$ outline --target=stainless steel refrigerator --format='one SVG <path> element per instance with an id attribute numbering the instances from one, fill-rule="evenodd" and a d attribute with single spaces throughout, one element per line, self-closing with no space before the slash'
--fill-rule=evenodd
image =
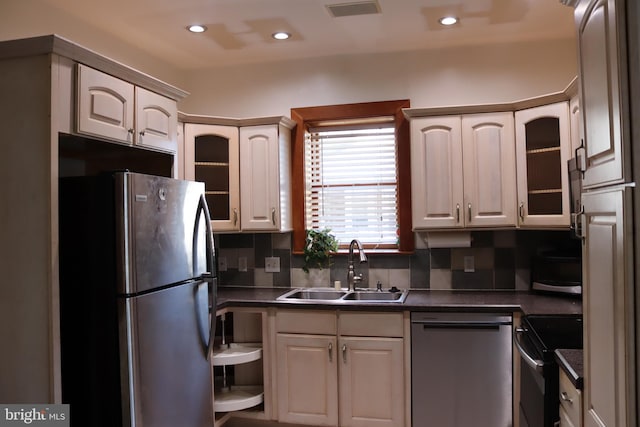
<path id="1" fill-rule="evenodd" d="M 59 183 L 61 347 L 63 402 L 70 404 L 71 422 L 73 426 L 201 427 L 213 425 L 211 364 L 208 360 L 213 342 L 215 317 L 209 313 L 215 305 L 216 281 L 213 237 L 202 183 L 124 172 L 91 177 L 61 178 Z"/>

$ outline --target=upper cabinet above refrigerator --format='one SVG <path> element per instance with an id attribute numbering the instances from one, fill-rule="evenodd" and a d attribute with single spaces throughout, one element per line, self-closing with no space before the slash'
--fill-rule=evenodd
<path id="1" fill-rule="evenodd" d="M 77 133 L 153 149 L 175 154 L 177 150 L 177 102 L 171 99 L 79 63 L 77 69 L 77 120 Z"/>

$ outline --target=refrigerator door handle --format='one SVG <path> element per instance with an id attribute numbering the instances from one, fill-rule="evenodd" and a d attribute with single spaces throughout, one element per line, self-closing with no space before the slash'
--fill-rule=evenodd
<path id="1" fill-rule="evenodd" d="M 197 264 L 198 230 L 202 214 L 204 215 L 206 231 L 206 253 L 209 272 L 202 274 L 200 278 L 208 283 L 209 295 L 207 307 L 209 307 L 209 326 L 208 341 L 203 343 L 207 350 L 205 356 L 208 360 L 212 357 L 215 333 L 215 322 L 216 318 L 215 314 L 217 281 L 214 273 L 215 269 L 214 248 L 213 236 L 209 211 L 204 194 L 200 194 L 194 226 L 193 249 L 192 255 L 193 259 L 194 276 L 198 271 Z"/>

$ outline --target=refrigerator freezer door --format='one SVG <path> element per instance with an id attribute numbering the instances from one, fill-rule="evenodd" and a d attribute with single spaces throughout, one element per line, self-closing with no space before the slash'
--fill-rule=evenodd
<path id="1" fill-rule="evenodd" d="M 123 425 L 142 427 L 212 427 L 213 421 L 211 366 L 206 357 L 208 344 L 205 340 L 210 331 L 201 329 L 208 326 L 203 320 L 208 318 L 208 282 L 201 281 L 188 283 L 135 297 L 121 298 L 121 303 L 126 313 L 126 321 L 121 326 L 121 362 L 129 364 L 129 369 L 123 369 L 122 385 L 124 398 Z"/>
<path id="2" fill-rule="evenodd" d="M 120 293 L 133 294 L 146 291 L 156 287 L 176 283 L 199 276 L 207 270 L 205 216 L 200 215 L 201 205 L 201 196 L 204 191 L 204 184 L 200 183 L 132 173 L 116 174 L 116 202 L 117 228 L 122 237 L 119 250 L 121 270 Z"/>

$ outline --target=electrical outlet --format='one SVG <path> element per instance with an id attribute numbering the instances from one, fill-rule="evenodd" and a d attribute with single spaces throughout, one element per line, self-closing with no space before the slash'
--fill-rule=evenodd
<path id="1" fill-rule="evenodd" d="M 224 272 L 222 271 L 227 271 L 227 258 L 225 257 L 218 257 L 218 271 Z"/>
<path id="2" fill-rule="evenodd" d="M 238 260 L 238 270 L 241 272 L 247 272 L 247 257 L 239 257 Z"/>
<path id="3" fill-rule="evenodd" d="M 265 272 L 270 273 L 279 273 L 280 271 L 280 258 L 278 257 L 266 257 L 265 260 Z"/>
<path id="4" fill-rule="evenodd" d="M 475 272 L 475 267 L 474 256 L 464 256 L 464 272 Z"/>

